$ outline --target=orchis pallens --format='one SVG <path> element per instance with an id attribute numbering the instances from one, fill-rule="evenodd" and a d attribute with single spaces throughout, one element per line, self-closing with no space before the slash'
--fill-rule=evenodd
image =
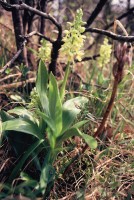
<path id="1" fill-rule="evenodd" d="M 86 36 L 82 35 L 82 34 L 85 30 L 86 29 L 82 26 L 86 23 L 82 21 L 82 18 L 83 14 L 82 9 L 78 9 L 80 10 L 77 10 L 76 15 L 73 22 L 68 22 L 69 26 L 69 30 L 66 30 L 64 31 L 65 35 L 63 38 L 63 40 L 64 44 L 63 44 L 61 49 L 60 50 L 61 54 L 66 57 L 68 62 L 73 62 L 75 58 L 76 59 L 79 61 L 81 61 L 83 54 L 84 56 L 84 51 L 82 49 Z"/>

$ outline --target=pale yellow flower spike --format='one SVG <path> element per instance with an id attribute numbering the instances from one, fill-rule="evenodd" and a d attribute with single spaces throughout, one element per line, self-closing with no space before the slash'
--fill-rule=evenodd
<path id="1" fill-rule="evenodd" d="M 103 43 L 100 48 L 99 55 L 100 53 L 100 57 L 97 59 L 98 63 L 99 66 L 102 67 L 109 63 L 110 61 L 111 54 L 112 50 L 112 45 L 110 45 L 108 44 L 108 40 L 109 39 L 105 38 Z"/>
<path id="2" fill-rule="evenodd" d="M 63 43 L 61 50 L 60 48 L 60 53 L 67 58 L 67 62 L 74 62 L 74 59 L 81 61 L 83 54 L 84 56 L 84 51 L 82 49 L 86 36 L 82 35 L 85 29 L 83 26 L 86 23 L 82 21 L 82 18 L 83 14 L 82 9 L 78 9 L 80 10 L 77 10 L 76 15 L 73 22 L 68 22 L 69 28 L 69 30 L 65 30 L 64 32 L 65 36 L 63 38 L 64 45 Z"/>

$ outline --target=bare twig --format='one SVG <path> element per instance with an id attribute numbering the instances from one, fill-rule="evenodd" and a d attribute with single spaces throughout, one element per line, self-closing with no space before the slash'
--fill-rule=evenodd
<path id="1" fill-rule="evenodd" d="M 124 36 L 113 33 L 113 32 L 100 29 L 94 28 L 88 28 L 85 30 L 85 34 L 87 32 L 92 32 L 101 34 L 109 37 L 113 39 L 114 40 L 116 40 L 124 42 L 134 42 L 134 36 Z"/>
<path id="2" fill-rule="evenodd" d="M 22 44 L 20 49 L 19 49 L 11 60 L 0 70 L 0 73 L 4 73 L 7 68 L 11 68 L 11 67 L 17 58 L 18 58 L 22 51 L 25 45 L 26 41 L 25 39 Z"/>
<path id="3" fill-rule="evenodd" d="M 91 57 L 86 57 L 82 58 L 82 60 L 81 61 L 75 60 L 75 62 L 82 62 L 92 60 L 96 60 L 100 55 L 98 53 L 97 55 L 89 56 Z"/>
<path id="4" fill-rule="evenodd" d="M 117 91 L 118 85 L 118 81 L 119 80 L 115 79 L 112 92 L 110 100 L 106 110 L 104 114 L 103 119 L 101 123 L 94 136 L 96 137 L 100 135 L 103 131 L 108 117 L 112 109 L 115 98 Z"/>
<path id="5" fill-rule="evenodd" d="M 15 76 L 20 77 L 21 75 L 21 73 L 17 73 L 19 74 L 11 74 L 1 79 L 0 78 L 0 83 L 1 83 L 6 80 L 12 78 L 17 77 Z"/>
<path id="6" fill-rule="evenodd" d="M 11 4 L 8 3 L 2 0 L 0 0 L 0 3 L 5 10 L 8 11 L 12 11 L 12 7 Z"/>
<path id="7" fill-rule="evenodd" d="M 30 33 L 25 36 L 20 35 L 18 36 L 22 39 L 22 43 L 20 48 L 16 53 L 12 59 L 0 70 L 0 73 L 4 73 L 7 68 L 11 68 L 11 67 L 17 58 L 18 58 L 22 51 L 26 43 L 28 38 L 32 37 L 34 35 L 39 35 L 40 37 L 40 33 L 39 33 L 35 31 L 34 31 Z M 49 38 L 47 38 L 49 41 L 53 42 L 51 39 L 49 40 Z"/>
<path id="8" fill-rule="evenodd" d="M 5 89 L 17 88 L 21 86 L 23 86 L 28 83 L 34 83 L 36 79 L 37 78 L 30 78 L 30 79 L 23 81 L 18 82 L 9 84 L 7 84 L 0 86 L 0 91 L 4 90 Z"/>
<path id="9" fill-rule="evenodd" d="M 20 36 L 23 38 L 28 39 L 28 38 L 33 36 L 34 35 L 41 36 L 39 37 L 43 38 L 51 43 L 54 43 L 54 40 L 51 39 L 44 35 L 43 35 L 40 33 L 36 31 L 34 31 L 24 36 Z"/>
<path id="10" fill-rule="evenodd" d="M 120 20 L 126 17 L 134 12 L 134 7 L 133 7 L 130 9 L 129 10 L 118 17 L 117 20 Z M 113 26 L 114 24 L 114 22 L 115 20 L 103 28 L 106 30 Z"/>
<path id="11" fill-rule="evenodd" d="M 0 4 L 4 7 L 5 10 L 7 7 L 8 11 L 12 11 L 14 8 L 18 10 L 26 10 L 31 11 L 31 12 L 43 17 L 46 19 L 50 20 L 57 28 L 60 32 L 61 30 L 61 26 L 54 17 L 49 14 L 47 14 L 41 11 L 30 6 L 29 6 L 21 1 L 20 0 L 20 4 L 13 4 L 13 5 L 6 3 L 1 0 L 0 0 Z"/>
<path id="12" fill-rule="evenodd" d="M 125 13 L 124 13 L 118 17 L 117 16 L 117 20 L 121 20 L 134 12 L 134 8 L 133 6 L 130 10 Z M 104 27 L 104 30 L 106 30 L 113 26 L 115 21 L 116 20 L 113 21 L 109 24 Z M 95 42 L 97 39 L 97 42 L 100 37 L 100 36 L 101 35 L 97 36 L 94 42 L 87 48 L 88 50 L 91 49 L 96 42 Z"/>
<path id="13" fill-rule="evenodd" d="M 29 6 L 21 1 L 20 0 L 20 4 L 13 4 L 13 5 L 6 3 L 1 0 L 0 0 L 0 4 L 5 8 L 3 9 L 7 9 L 8 11 L 12 11 L 14 8 L 18 10 L 26 10 L 38 15 L 45 18 L 46 19 L 50 20 L 57 28 L 58 29 L 58 33 L 57 40 L 52 43 L 53 45 L 52 44 L 51 58 L 51 62 L 49 66 L 49 71 L 52 71 L 55 76 L 56 72 L 56 66 L 57 60 L 59 53 L 59 49 L 61 48 L 62 40 L 62 28 L 61 24 L 59 24 L 55 18 L 49 14 L 47 14 L 39 10 Z"/>
<path id="14" fill-rule="evenodd" d="M 2 23 L 1 21 L 0 24 L 0 25 L 12 32 L 13 32 L 13 29 L 12 28 L 7 26 L 7 25 Z"/>
<path id="15" fill-rule="evenodd" d="M 87 21 L 86 27 L 88 27 L 93 23 L 95 19 L 101 11 L 103 7 L 106 3 L 108 0 L 100 0 L 96 7 Z"/>

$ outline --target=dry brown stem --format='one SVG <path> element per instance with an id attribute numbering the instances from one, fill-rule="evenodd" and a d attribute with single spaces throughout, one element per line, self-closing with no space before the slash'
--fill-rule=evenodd
<path id="1" fill-rule="evenodd" d="M 4 90 L 5 89 L 17 88 L 21 86 L 23 86 L 28 83 L 32 83 L 35 82 L 36 79 L 35 78 L 31 78 L 25 81 L 22 81 L 10 84 L 7 84 L 0 86 L 0 91 Z"/>

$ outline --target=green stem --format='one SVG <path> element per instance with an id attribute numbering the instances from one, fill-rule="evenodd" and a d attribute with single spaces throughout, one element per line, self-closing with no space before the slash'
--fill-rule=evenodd
<path id="1" fill-rule="evenodd" d="M 69 76 L 70 72 L 70 62 L 68 62 L 67 65 L 65 73 L 65 75 L 62 86 L 61 85 L 60 94 L 61 100 L 63 103 L 65 93 L 65 89 L 67 82 L 67 80 Z"/>

